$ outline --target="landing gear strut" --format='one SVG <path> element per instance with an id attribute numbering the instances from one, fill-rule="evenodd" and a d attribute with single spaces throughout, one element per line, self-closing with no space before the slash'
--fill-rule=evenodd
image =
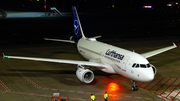
<path id="1" fill-rule="evenodd" d="M 137 88 L 135 81 L 132 80 L 133 84 L 132 89 L 132 91 L 137 91 L 138 90 L 138 86 Z"/>

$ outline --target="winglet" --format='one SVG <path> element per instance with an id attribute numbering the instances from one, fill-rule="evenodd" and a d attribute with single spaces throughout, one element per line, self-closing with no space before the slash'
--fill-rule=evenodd
<path id="1" fill-rule="evenodd" d="M 176 48 L 178 46 L 173 42 L 173 44 Z"/>
<path id="2" fill-rule="evenodd" d="M 3 52 L 2 55 L 3 53 L 3 60 L 5 56 Z"/>

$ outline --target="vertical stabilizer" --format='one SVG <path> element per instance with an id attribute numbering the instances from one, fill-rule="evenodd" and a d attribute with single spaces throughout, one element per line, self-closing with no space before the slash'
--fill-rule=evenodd
<path id="1" fill-rule="evenodd" d="M 74 30 L 75 36 L 77 39 L 78 40 L 82 38 L 86 39 L 84 38 L 86 38 L 84 35 L 80 21 L 78 15 L 77 11 L 75 6 L 72 6 L 73 16 Z"/>

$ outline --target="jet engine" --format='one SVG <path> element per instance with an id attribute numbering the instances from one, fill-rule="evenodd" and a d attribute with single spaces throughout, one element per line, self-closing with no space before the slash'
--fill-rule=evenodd
<path id="1" fill-rule="evenodd" d="M 77 68 L 76 75 L 79 80 L 84 83 L 91 83 L 93 81 L 94 77 L 94 75 L 92 71 L 81 65 L 78 65 Z"/>
<path id="2" fill-rule="evenodd" d="M 7 13 L 1 9 L 0 10 L 0 18 L 4 18 L 7 17 Z"/>
<path id="3" fill-rule="evenodd" d="M 153 70 L 155 76 L 157 72 L 157 71 L 156 67 L 152 65 L 151 66 Z"/>

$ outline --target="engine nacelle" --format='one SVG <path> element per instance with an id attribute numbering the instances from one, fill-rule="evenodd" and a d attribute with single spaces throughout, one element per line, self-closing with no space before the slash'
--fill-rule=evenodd
<path id="1" fill-rule="evenodd" d="M 0 10 L 0 18 L 4 18 L 7 17 L 7 13 L 1 9 Z"/>
<path id="2" fill-rule="evenodd" d="M 157 71 L 156 67 L 152 65 L 151 66 L 153 70 L 155 76 L 157 72 Z"/>
<path id="3" fill-rule="evenodd" d="M 84 83 L 91 83 L 93 81 L 94 77 L 94 75 L 92 71 L 88 69 L 86 69 L 86 67 L 79 65 L 77 67 L 76 75 L 79 80 Z"/>

